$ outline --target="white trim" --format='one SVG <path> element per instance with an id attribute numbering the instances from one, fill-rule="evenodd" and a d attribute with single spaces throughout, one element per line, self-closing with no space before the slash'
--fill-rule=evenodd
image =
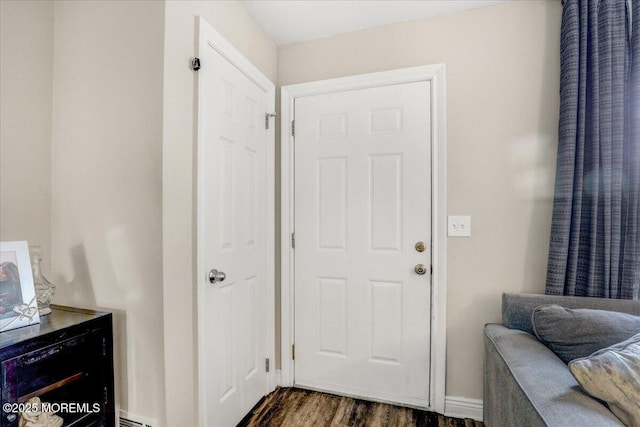
<path id="1" fill-rule="evenodd" d="M 433 73 L 431 78 L 432 108 L 432 269 L 432 293 L 431 364 L 430 393 L 433 410 L 440 413 L 445 411 L 446 363 L 446 320 L 447 266 L 447 175 L 446 140 L 446 70 L 443 63 L 440 68 Z"/>
<path id="2" fill-rule="evenodd" d="M 448 417 L 465 418 L 470 418 L 479 421 L 483 421 L 483 402 L 482 400 L 459 397 L 451 396 L 446 396 L 445 401 L 445 408 L 444 415 Z"/>
<path id="3" fill-rule="evenodd" d="M 293 202 L 294 188 L 294 162 L 293 139 L 291 135 L 290 128 L 294 110 L 294 96 L 289 94 L 288 85 L 281 88 L 281 170 L 281 353 L 281 386 L 293 386 L 293 364 L 291 348 L 294 341 L 294 331 L 293 327 L 294 311 L 293 284 L 295 253 L 291 246 L 291 235 L 294 229 L 294 218 L 295 206 Z"/>
<path id="4" fill-rule="evenodd" d="M 264 320 L 267 326 L 266 347 L 266 357 L 270 359 L 271 366 L 275 366 L 275 255 L 273 249 L 275 242 L 275 126 L 270 126 L 266 133 L 265 143 L 267 147 L 265 151 L 266 194 L 265 236 L 266 262 L 265 280 L 266 292 L 266 316 Z M 269 114 L 275 110 L 275 85 L 201 17 L 198 17 L 195 30 L 198 38 L 197 51 L 196 56 L 200 56 L 205 46 L 209 46 L 215 50 L 258 86 L 265 94 L 267 98 L 267 107 Z M 197 244 L 196 267 L 197 277 L 196 281 L 197 293 L 197 367 L 198 373 L 203 371 L 204 357 L 202 357 L 200 343 L 202 341 L 199 312 L 204 308 L 200 306 L 205 300 L 201 298 L 202 284 L 206 285 L 204 275 L 200 274 L 203 265 L 202 254 L 202 243 L 198 236 L 197 230 L 201 228 L 200 201 L 202 188 L 200 175 L 197 171 L 202 169 L 200 154 L 196 160 L 196 223 L 197 229 L 195 233 Z M 199 374 L 197 376 L 198 408 L 198 418 L 200 426 L 206 426 L 205 418 L 206 398 L 204 391 L 204 385 Z M 277 379 L 275 369 L 271 369 L 267 376 L 267 394 L 275 389 Z M 198 79 L 196 78 L 195 96 L 197 104 L 196 118 L 200 110 L 200 100 L 198 96 Z M 197 153 L 200 153 L 201 130 L 198 122 L 197 137 Z M 200 66 L 206 67 L 207 63 Z"/>
<path id="5" fill-rule="evenodd" d="M 275 303 L 275 190 L 275 118 L 266 131 L 266 141 L 267 145 L 265 162 L 266 186 L 266 205 L 265 226 L 266 268 L 265 272 L 266 298 L 266 319 L 267 329 L 266 344 L 267 356 L 270 360 L 272 368 L 267 375 L 267 382 L 268 392 L 275 391 L 277 380 L 275 369 L 276 364 Z M 267 113 L 275 112 L 275 85 L 260 73 L 266 79 L 269 84 L 265 90 L 267 98 Z"/>
<path id="6" fill-rule="evenodd" d="M 432 294 L 430 403 L 428 408 L 440 413 L 445 412 L 446 352 L 446 219 L 447 215 L 446 180 L 446 141 L 445 64 L 431 65 L 285 86 L 281 88 L 281 347 L 282 386 L 294 386 L 294 363 L 291 357 L 291 346 L 294 341 L 294 290 L 293 283 L 295 254 L 291 247 L 290 237 L 294 229 L 294 141 L 290 131 L 290 125 L 294 115 L 294 102 L 296 98 L 342 91 L 425 81 L 431 82 L 432 104 L 432 166 Z"/>

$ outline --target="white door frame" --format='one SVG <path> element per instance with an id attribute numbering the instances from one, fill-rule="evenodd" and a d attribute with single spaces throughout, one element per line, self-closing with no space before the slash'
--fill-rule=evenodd
<path id="1" fill-rule="evenodd" d="M 268 392 L 275 390 L 275 279 L 274 264 L 275 218 L 275 120 L 270 123 L 265 140 L 266 148 L 265 152 L 266 158 L 266 207 L 265 228 L 266 268 L 265 272 L 266 300 L 266 317 L 264 321 L 267 326 L 266 348 L 271 367 L 270 371 L 267 375 Z M 267 112 L 271 113 L 275 111 L 275 85 L 209 24 L 202 17 L 198 17 L 196 23 L 196 33 L 198 37 L 196 56 L 202 57 L 202 49 L 208 46 L 214 49 L 267 94 Z M 202 227 L 202 206 L 199 202 L 203 196 L 203 177 L 199 172 L 210 165 L 205 164 L 201 154 L 202 130 L 198 120 L 197 129 L 196 192 L 197 231 L 196 229 L 197 253 L 196 259 L 197 285 L 197 371 L 201 372 L 206 362 L 202 347 L 198 343 L 203 342 L 201 319 L 200 313 L 206 310 L 202 296 L 204 286 L 211 286 L 202 272 L 208 269 L 202 257 L 204 243 L 198 232 Z M 206 426 L 205 411 L 206 405 L 205 386 L 198 373 L 198 417 L 200 426 Z M 198 89 L 199 79 L 196 78 L 195 95 L 197 105 L 196 118 L 201 108 Z M 203 62 L 202 67 L 208 67 Z"/>
<path id="2" fill-rule="evenodd" d="M 281 359 L 281 386 L 294 386 L 294 362 L 292 358 L 292 345 L 294 341 L 294 274 L 295 252 L 292 248 L 291 239 L 295 224 L 294 211 L 294 138 L 291 134 L 291 126 L 294 115 L 294 102 L 296 98 L 352 90 L 424 81 L 431 82 L 431 111 L 432 235 L 432 264 L 431 323 L 430 402 L 429 409 L 441 413 L 445 413 L 446 337 L 446 239 L 447 222 L 446 145 L 445 64 L 424 66 L 283 86 L 281 90 Z"/>

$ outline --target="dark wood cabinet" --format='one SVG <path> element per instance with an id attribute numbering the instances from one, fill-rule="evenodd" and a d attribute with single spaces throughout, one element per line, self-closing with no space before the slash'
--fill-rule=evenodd
<path id="1" fill-rule="evenodd" d="M 57 415 L 63 418 L 63 426 L 72 427 L 115 427 L 113 360 L 112 315 L 108 313 L 52 305 L 52 313 L 41 318 L 40 324 L 0 333 L 0 427 L 19 427 L 19 415 L 13 411 L 32 397 L 38 397 L 52 408 L 58 410 Z M 12 404 L 13 408 L 6 410 Z"/>

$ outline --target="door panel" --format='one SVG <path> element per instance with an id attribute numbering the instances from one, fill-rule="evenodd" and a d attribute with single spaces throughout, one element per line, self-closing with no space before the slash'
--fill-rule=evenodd
<path id="1" fill-rule="evenodd" d="M 431 254 L 430 87 L 428 82 L 413 83 L 297 98 L 295 102 L 295 231 L 296 235 L 295 262 L 295 381 L 297 385 L 401 403 L 429 406 L 430 330 L 430 274 L 420 276 L 413 270 L 416 264 L 430 265 Z M 413 247 L 418 240 L 426 243 L 427 251 L 420 253 Z"/>
<path id="2" fill-rule="evenodd" d="M 199 227 L 198 234 L 201 263 L 199 273 L 200 323 L 201 369 L 203 402 L 206 426 L 225 427 L 237 424 L 267 392 L 267 376 L 265 366 L 267 328 L 266 317 L 266 201 L 266 150 L 267 135 L 264 128 L 267 94 L 208 44 L 200 53 L 203 67 L 199 72 L 199 186 Z M 227 274 L 223 282 L 211 283 L 206 279 L 209 270 L 214 268 Z"/>

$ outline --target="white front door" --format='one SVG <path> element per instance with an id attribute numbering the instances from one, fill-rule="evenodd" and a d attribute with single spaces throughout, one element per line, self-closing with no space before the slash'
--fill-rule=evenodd
<path id="1" fill-rule="evenodd" d="M 268 251 L 273 251 L 266 234 L 268 215 L 267 161 L 266 148 L 269 143 L 265 123 L 269 95 L 203 39 L 200 44 L 200 59 L 202 67 L 198 73 L 198 233 L 199 263 L 198 267 L 199 305 L 199 369 L 201 420 L 203 427 L 234 427 L 269 390 L 265 362 L 267 352 L 268 322 L 266 313 L 267 291 Z M 227 276 L 222 280 L 221 274 L 213 284 L 208 276 L 212 268 Z M 175 307 L 178 315 L 181 307 Z"/>
<path id="2" fill-rule="evenodd" d="M 431 97 L 430 82 L 417 82 L 297 98 L 295 102 L 295 384 L 299 386 L 425 407 L 429 406 L 430 344 L 431 176 L 430 163 Z M 417 264 L 424 264 L 426 271 L 423 276 L 415 272 Z M 415 248 L 417 242 L 423 242 L 426 249 L 422 253 Z"/>

